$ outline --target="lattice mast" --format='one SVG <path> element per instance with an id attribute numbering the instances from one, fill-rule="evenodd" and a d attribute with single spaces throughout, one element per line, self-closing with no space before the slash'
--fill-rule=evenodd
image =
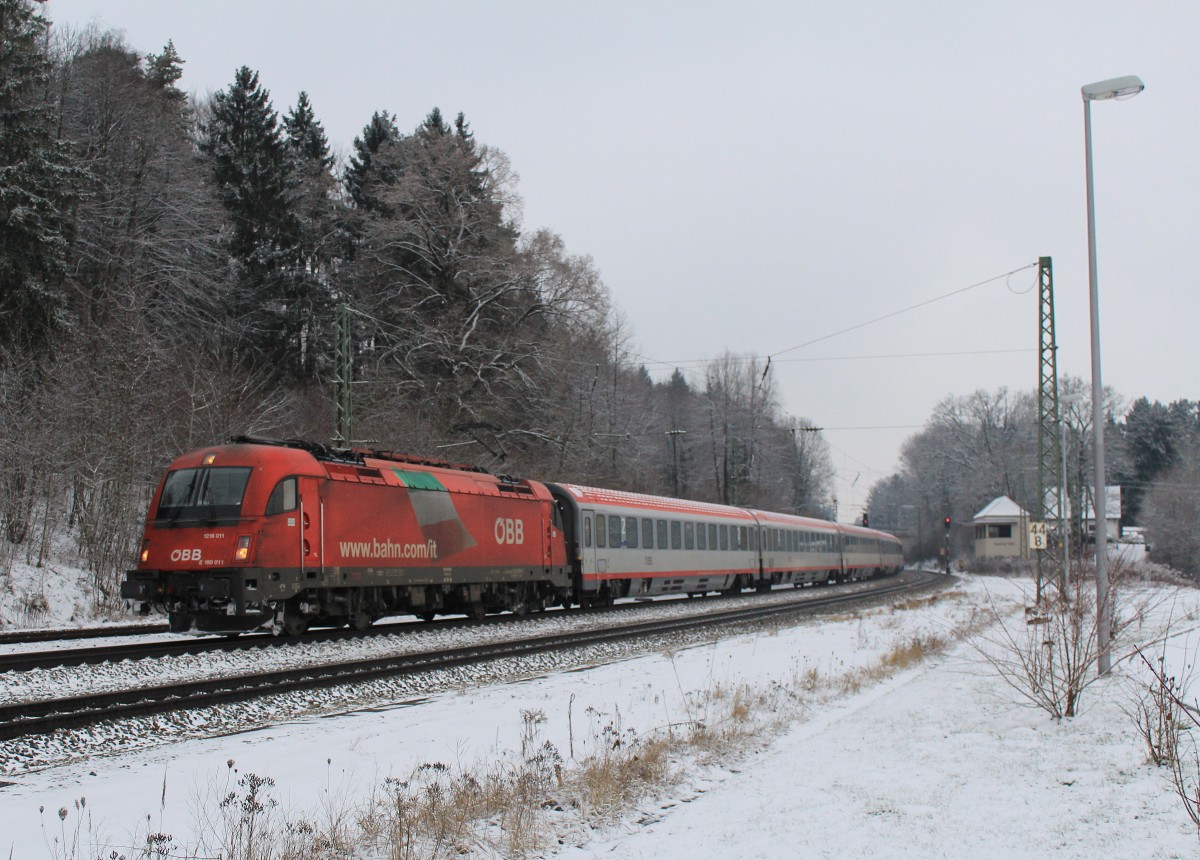
<path id="1" fill-rule="evenodd" d="M 340 447 L 348 447 L 352 442 L 352 404 L 351 391 L 353 362 L 351 344 L 351 315 L 349 306 L 343 303 L 336 307 L 335 375 L 334 380 L 335 412 L 335 429 L 334 444 Z"/>
<path id="2" fill-rule="evenodd" d="M 1038 470 L 1038 490 L 1037 519 L 1053 526 L 1049 547 L 1037 552 L 1038 600 L 1040 604 L 1044 579 L 1055 579 L 1060 589 L 1065 587 L 1065 571 L 1061 556 L 1054 550 L 1058 542 L 1067 540 L 1062 451 L 1062 429 L 1059 406 L 1054 311 L 1052 264 L 1051 257 L 1039 257 L 1040 300 L 1039 305 Z"/>

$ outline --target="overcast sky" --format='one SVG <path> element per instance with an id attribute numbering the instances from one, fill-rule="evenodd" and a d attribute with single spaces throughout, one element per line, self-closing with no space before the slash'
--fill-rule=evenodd
<path id="1" fill-rule="evenodd" d="M 833 450 L 842 520 L 859 516 L 872 482 L 895 471 L 900 444 L 923 424 L 939 399 L 982 390 L 1037 388 L 1038 298 L 1035 267 L 889 319 L 782 354 L 785 350 L 1053 257 L 1060 372 L 1090 379 L 1082 84 L 1129 74 L 1142 76 L 1147 89 L 1133 100 L 1094 104 L 1093 124 L 1104 381 L 1127 398 L 1196 399 L 1200 352 L 1197 278 L 1200 237 L 1200 2 L 1121 2 L 713 2 L 309 2 L 305 0 L 49 0 L 44 12 L 56 24 L 122 30 L 134 50 L 157 52 L 171 38 L 185 62 L 182 88 L 202 95 L 228 86 L 240 64 L 255 68 L 281 114 L 306 90 L 334 146 L 344 154 L 376 109 L 394 112 L 401 130 L 412 130 L 434 105 L 450 116 L 464 112 L 479 141 L 505 151 L 519 175 L 526 231 L 546 226 L 562 235 L 571 253 L 592 256 L 629 324 L 633 347 L 657 378 L 729 351 L 770 356 L 785 411 L 823 428 Z"/>

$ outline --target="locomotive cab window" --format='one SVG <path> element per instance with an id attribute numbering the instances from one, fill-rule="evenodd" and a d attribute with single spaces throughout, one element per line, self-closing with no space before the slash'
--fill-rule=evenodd
<path id="1" fill-rule="evenodd" d="M 265 515 L 269 516 L 295 510 L 297 506 L 296 477 L 289 477 L 280 481 L 273 490 L 266 506 Z"/>
<path id="2" fill-rule="evenodd" d="M 177 521 L 211 521 L 237 519 L 241 514 L 243 496 L 252 471 L 251 467 L 208 467 L 181 469 L 169 473 L 164 483 L 157 513 L 158 520 Z"/>

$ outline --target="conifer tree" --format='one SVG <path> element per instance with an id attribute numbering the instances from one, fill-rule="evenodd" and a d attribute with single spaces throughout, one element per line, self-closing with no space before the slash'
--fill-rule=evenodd
<path id="1" fill-rule="evenodd" d="M 294 327 L 298 350 L 297 372 L 306 376 L 316 375 L 320 358 L 332 355 L 333 349 L 327 342 L 331 324 L 332 287 L 330 274 L 335 260 L 347 254 L 344 207 L 335 193 L 336 183 L 331 172 L 334 161 L 324 129 L 316 117 L 307 93 L 300 92 L 295 106 L 283 118 L 287 147 L 292 164 L 288 197 L 292 216 L 292 269 L 289 286 L 290 317 Z"/>
<path id="2" fill-rule="evenodd" d="M 355 138 L 353 145 L 355 152 L 351 157 L 350 162 L 345 174 L 345 185 L 354 205 L 361 209 L 368 209 L 378 205 L 378 201 L 368 190 L 368 185 L 371 180 L 387 181 L 387 177 L 373 175 L 373 168 L 378 154 L 385 145 L 396 143 L 401 138 L 395 122 L 395 116 L 383 111 L 374 113 L 369 123 L 365 126 L 361 135 Z"/>
<path id="3" fill-rule="evenodd" d="M 288 166 L 278 116 L 271 103 L 269 92 L 260 86 L 257 73 L 244 66 L 236 72 L 234 83 L 213 97 L 210 120 L 202 127 L 201 151 L 210 157 L 219 194 L 233 220 L 231 247 L 234 256 L 249 265 L 263 264 L 279 242 L 287 217 L 286 197 Z"/>
<path id="4" fill-rule="evenodd" d="M 295 372 L 299 358 L 298 343 L 303 314 L 296 293 L 304 288 L 297 285 L 297 227 L 289 196 L 293 180 L 292 163 L 269 92 L 260 86 L 258 74 L 244 66 L 236 71 L 234 83 L 213 97 L 210 118 L 202 127 L 201 151 L 209 157 L 218 194 L 233 223 L 228 250 L 240 269 L 239 300 L 231 310 L 230 324 L 235 337 L 250 354 L 252 363 L 260 363 L 284 373 Z"/>
<path id="5" fill-rule="evenodd" d="M 44 46 L 48 23 L 28 0 L 0 0 L 0 346 L 34 351 L 46 347 L 62 300 L 58 289 L 64 273 L 64 261 L 69 243 L 76 186 L 84 180 L 83 172 L 71 166 L 67 147 L 55 137 L 54 113 L 45 92 L 50 68 Z"/>
<path id="6" fill-rule="evenodd" d="M 330 152 L 328 141 L 322 125 L 316 118 L 307 93 L 303 91 L 299 93 L 296 106 L 284 117 L 283 122 L 290 148 L 321 168 L 328 169 L 332 167 L 334 159 Z"/>
<path id="7" fill-rule="evenodd" d="M 168 40 L 161 53 L 156 55 L 151 53 L 146 55 L 146 80 L 151 84 L 165 91 L 172 101 L 183 101 L 187 98 L 182 91 L 176 86 L 183 74 L 182 67 L 185 61 L 179 56 L 173 44 L 173 40 Z"/>

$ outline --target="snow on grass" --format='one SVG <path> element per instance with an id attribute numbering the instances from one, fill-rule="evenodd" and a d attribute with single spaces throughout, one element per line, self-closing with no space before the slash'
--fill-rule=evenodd
<path id="1" fill-rule="evenodd" d="M 1113 675 L 1092 687 L 1079 718 L 1057 721 L 1024 706 L 961 636 L 981 628 L 989 598 L 1019 614 L 1024 595 L 1014 580 L 968 577 L 950 591 L 897 606 L 843 613 L 569 672 L 450 692 L 332 717 L 281 717 L 275 725 L 222 738 L 196 739 L 23 773 L 0 791 L 0 856 L 10 842 L 14 856 L 99 856 L 143 844 L 148 832 L 170 834 L 173 846 L 200 846 L 205 833 L 246 837 L 243 810 L 249 794 L 270 814 L 275 852 L 302 831 L 336 836 L 361 856 L 454 856 L 665 857 L 1046 857 L 1195 857 L 1200 844 L 1159 769 L 1146 765 L 1144 747 L 1125 711 L 1141 675 L 1131 661 L 1118 660 Z M 418 830 L 420 807 L 405 805 L 416 795 L 472 805 L 483 817 L 437 834 Z M 1197 592 L 1180 592 L 1143 627 L 1150 638 L 1170 612 L 1197 610 Z M 621 802 L 605 806 L 600 791 L 606 778 Z M 83 847 L 72 855 L 63 845 L 77 837 Z M 637 783 L 620 793 L 620 774 Z M 447 829 L 452 815 L 429 818 Z"/>

